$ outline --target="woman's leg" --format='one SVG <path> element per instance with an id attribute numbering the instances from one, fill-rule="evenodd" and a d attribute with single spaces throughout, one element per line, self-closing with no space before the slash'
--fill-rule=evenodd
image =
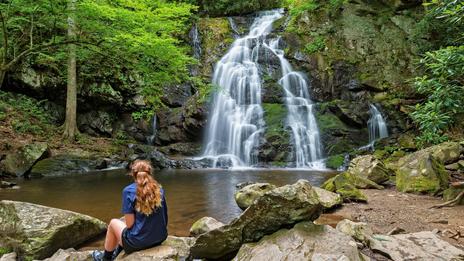
<path id="1" fill-rule="evenodd" d="M 122 221 L 118 219 L 112 219 L 109 223 L 105 240 L 105 244 L 104 246 L 106 251 L 112 251 L 119 245 L 117 244 L 122 245 L 122 240 L 121 242 L 123 228 L 126 228 L 126 224 Z"/>

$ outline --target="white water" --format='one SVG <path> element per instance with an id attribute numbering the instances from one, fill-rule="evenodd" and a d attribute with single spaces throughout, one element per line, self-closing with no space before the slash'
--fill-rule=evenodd
<path id="1" fill-rule="evenodd" d="M 157 132 L 157 118 L 155 114 L 152 119 L 152 135 L 148 136 L 147 139 L 147 143 L 150 145 L 155 145 L 155 141 Z"/>
<path id="2" fill-rule="evenodd" d="M 235 40 L 231 48 L 215 66 L 212 83 L 220 87 L 215 95 L 207 131 L 205 148 L 203 156 L 214 159 L 213 167 L 228 165 L 236 168 L 249 167 L 257 165 L 257 150 L 264 131 L 263 110 L 261 104 L 261 79 L 259 74 L 258 55 L 266 37 L 271 31 L 273 22 L 282 17 L 281 11 L 262 12 L 254 21 L 247 35 Z"/>
<path id="3" fill-rule="evenodd" d="M 371 117 L 368 121 L 369 139 L 369 144 L 373 145 L 376 140 L 388 137 L 388 132 L 387 125 L 382 115 L 378 109 L 372 104 L 370 104 L 370 113 Z"/>
<path id="4" fill-rule="evenodd" d="M 283 87 L 285 96 L 285 101 L 288 111 L 286 122 L 292 132 L 292 142 L 296 168 L 324 169 L 325 165 L 322 159 L 322 147 L 320 141 L 320 137 L 316 119 L 313 112 L 313 104 L 310 98 L 307 81 L 302 73 L 294 71 L 288 61 L 284 56 L 283 50 L 279 48 L 280 37 L 270 41 L 269 45 L 265 45 L 280 59 L 282 73 L 282 77 L 278 83 Z"/>

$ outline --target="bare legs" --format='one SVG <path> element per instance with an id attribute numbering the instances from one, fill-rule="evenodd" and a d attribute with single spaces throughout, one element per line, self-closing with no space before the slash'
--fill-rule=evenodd
<path id="1" fill-rule="evenodd" d="M 125 227 L 126 229 L 126 223 L 118 219 L 112 219 L 109 224 L 108 227 L 106 235 L 105 242 L 104 246 L 106 251 L 112 251 L 119 245 L 117 244 L 122 245 L 121 236 L 122 238 L 122 232 Z"/>

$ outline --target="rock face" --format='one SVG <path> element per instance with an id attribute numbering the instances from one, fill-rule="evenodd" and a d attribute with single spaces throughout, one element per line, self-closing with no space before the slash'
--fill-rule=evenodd
<path id="1" fill-rule="evenodd" d="M 106 229 L 106 223 L 92 217 L 69 211 L 57 209 L 29 203 L 4 200 L 0 201 L 0 231 L 5 234 L 0 238 L 0 245 L 11 247 L 14 246 L 21 255 L 38 259 L 42 259 L 50 256 L 59 249 L 75 246 L 100 234 Z"/>
<path id="2" fill-rule="evenodd" d="M 2 171 L 7 174 L 19 176 L 22 176 L 31 169 L 32 166 L 38 161 L 49 156 L 50 152 L 47 144 L 43 143 L 34 143 L 23 146 L 16 153 L 8 154 L 4 160 L 0 162 L 0 172 Z"/>
<path id="3" fill-rule="evenodd" d="M 244 187 L 235 192 L 235 200 L 238 206 L 243 210 L 249 207 L 255 200 L 263 195 L 267 192 L 272 190 L 276 188 L 276 186 L 268 183 L 254 183 L 256 184 L 251 184 Z"/>
<path id="4" fill-rule="evenodd" d="M 383 163 L 383 162 L 375 158 L 371 155 L 367 155 L 363 156 L 360 156 L 353 159 L 350 163 L 348 171 L 354 175 L 357 175 L 364 178 L 372 181 L 378 184 L 381 184 L 389 180 L 390 176 L 393 175 L 393 171 L 387 168 Z"/>
<path id="5" fill-rule="evenodd" d="M 203 217 L 195 222 L 190 229 L 190 236 L 196 237 L 200 235 L 210 231 L 218 228 L 224 226 L 224 224 L 211 217 Z"/>
<path id="6" fill-rule="evenodd" d="M 317 194 L 311 186 L 308 181 L 300 180 L 297 183 L 277 188 L 265 194 L 252 203 L 241 215 L 229 224 L 201 235 L 197 239 L 191 250 L 193 257 L 200 258 L 209 258 L 213 259 L 223 257 L 229 255 L 240 248 L 243 243 L 254 242 L 260 239 L 265 235 L 273 233 L 283 227 L 305 220 L 315 220 L 320 214 L 323 208 L 319 201 Z"/>
<path id="7" fill-rule="evenodd" d="M 65 249 L 60 249 L 52 256 L 48 258 L 44 259 L 44 261 L 93 261 L 93 259 L 91 255 L 93 251 L 78 251 L 74 249 L 70 248 L 70 249 L 63 250 Z"/>
<path id="8" fill-rule="evenodd" d="M 168 236 L 168 238 L 159 246 L 144 250 L 140 251 L 134 252 L 126 256 L 123 251 L 116 259 L 122 261 L 145 261 L 152 260 L 159 261 L 170 261 L 185 260 L 189 257 L 190 253 L 190 247 L 194 244 L 195 239 L 190 237 L 182 237 Z"/>
<path id="9" fill-rule="evenodd" d="M 397 261 L 410 260 L 460 260 L 464 259 L 464 251 L 453 246 L 445 241 L 441 240 L 435 233 L 426 231 L 408 234 L 400 234 L 391 236 L 379 235 L 374 235 L 369 242 L 371 249 L 382 253 L 388 256 L 393 260 Z"/>
<path id="10" fill-rule="evenodd" d="M 234 260 L 238 261 L 247 260 L 348 260 L 352 261 L 361 260 L 360 255 L 355 242 L 351 237 L 340 232 L 327 225 L 316 225 L 311 222 L 302 222 L 297 224 L 291 229 L 283 229 L 271 235 L 263 237 L 259 242 L 255 243 L 244 244 L 240 249 Z"/>
<path id="11" fill-rule="evenodd" d="M 459 143 L 455 142 L 447 142 L 424 149 L 400 158 L 394 166 L 395 167 L 397 188 L 403 192 L 410 192 L 434 194 L 447 188 L 449 176 L 444 167 L 444 163 L 454 162 L 458 160 L 463 149 Z"/>

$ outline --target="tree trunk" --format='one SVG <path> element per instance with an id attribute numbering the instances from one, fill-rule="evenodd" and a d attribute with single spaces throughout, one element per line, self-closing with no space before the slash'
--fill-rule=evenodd
<path id="1" fill-rule="evenodd" d="M 77 78 L 76 55 L 76 44 L 68 44 L 68 66 L 67 71 L 68 75 L 67 82 L 67 89 L 66 112 L 66 116 L 64 126 L 64 130 L 63 137 L 69 140 L 74 140 L 78 132 L 77 125 Z M 68 36 L 69 40 L 74 40 L 76 35 L 75 30 L 75 16 L 74 18 L 76 0 L 69 0 L 68 5 L 69 10 L 70 14 L 68 18 Z"/>
<path id="2" fill-rule="evenodd" d="M 6 74 L 6 70 L 0 70 L 0 89 L 2 88 L 3 82 Z"/>

